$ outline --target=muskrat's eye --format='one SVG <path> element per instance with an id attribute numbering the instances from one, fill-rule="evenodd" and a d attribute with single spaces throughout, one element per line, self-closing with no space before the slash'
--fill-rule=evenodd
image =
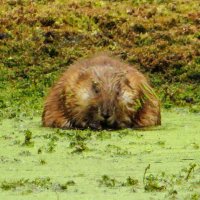
<path id="1" fill-rule="evenodd" d="M 120 90 L 117 90 L 116 93 L 117 96 L 121 95 L 120 94 Z"/>
<path id="2" fill-rule="evenodd" d="M 124 80 L 124 84 L 128 86 L 129 88 L 130 86 L 130 82 L 127 78 Z"/>
<path id="3" fill-rule="evenodd" d="M 96 82 L 92 82 L 92 87 L 93 91 L 97 94 L 100 92 L 100 88 L 98 83 Z"/>
<path id="4" fill-rule="evenodd" d="M 116 96 L 119 96 L 121 92 L 121 85 L 122 84 L 118 83 L 115 88 L 115 92 Z"/>

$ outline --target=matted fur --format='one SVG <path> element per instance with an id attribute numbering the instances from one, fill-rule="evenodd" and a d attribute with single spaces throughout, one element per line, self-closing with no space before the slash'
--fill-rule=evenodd
<path id="1" fill-rule="evenodd" d="M 125 64 L 118 60 L 105 55 L 100 55 L 89 59 L 83 60 L 72 65 L 66 70 L 50 92 L 46 100 L 42 118 L 43 126 L 52 127 L 64 128 L 68 129 L 73 128 L 82 128 L 80 129 L 90 128 L 99 130 L 102 129 L 118 129 L 127 127 L 131 128 L 152 126 L 161 124 L 160 107 L 160 103 L 144 75 L 132 66 Z"/>

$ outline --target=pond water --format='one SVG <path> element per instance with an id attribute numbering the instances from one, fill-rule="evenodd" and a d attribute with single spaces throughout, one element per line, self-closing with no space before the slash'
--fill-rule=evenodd
<path id="1" fill-rule="evenodd" d="M 41 127 L 40 117 L 35 117 L 32 119 L 23 118 L 19 119 L 3 120 L 0 125 L 0 199 L 9 200 L 37 199 L 60 200 L 65 199 L 72 200 L 79 199 L 84 200 L 105 199 L 109 200 L 130 199 L 200 199 L 200 115 L 189 112 L 183 109 L 174 109 L 174 110 L 162 112 L 162 126 L 139 130 L 132 130 L 128 129 L 117 131 L 96 131 L 86 130 L 82 131 L 74 130 L 61 130 Z"/>

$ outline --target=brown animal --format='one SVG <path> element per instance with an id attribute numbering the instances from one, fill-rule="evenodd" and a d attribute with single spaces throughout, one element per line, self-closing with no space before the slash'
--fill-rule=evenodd
<path id="1" fill-rule="evenodd" d="M 152 126 L 161 124 L 160 107 L 159 101 L 144 75 L 132 66 L 130 66 L 108 56 L 100 55 L 89 59 L 83 60 L 74 64 L 67 69 L 59 80 L 51 90 L 49 95 L 46 100 L 42 120 L 44 126 L 51 127 L 57 127 L 66 129 L 77 128 L 83 129 L 88 128 L 100 130 L 103 129 L 107 129 L 134 128 Z"/>

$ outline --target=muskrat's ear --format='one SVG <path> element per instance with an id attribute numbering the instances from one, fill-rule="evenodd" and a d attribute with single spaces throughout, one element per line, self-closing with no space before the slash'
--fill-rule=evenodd
<path id="1" fill-rule="evenodd" d="M 92 81 L 92 88 L 93 90 L 97 95 L 100 91 L 100 86 L 98 82 L 94 81 Z"/>
<path id="2" fill-rule="evenodd" d="M 137 126 L 142 127 L 152 126 L 156 125 L 160 125 L 161 123 L 160 106 L 160 102 L 157 96 L 149 84 L 145 82 L 140 84 L 140 89 L 141 91 L 139 99 L 141 103 L 141 108 L 139 109 L 137 114 L 135 118 L 135 122 Z"/>

